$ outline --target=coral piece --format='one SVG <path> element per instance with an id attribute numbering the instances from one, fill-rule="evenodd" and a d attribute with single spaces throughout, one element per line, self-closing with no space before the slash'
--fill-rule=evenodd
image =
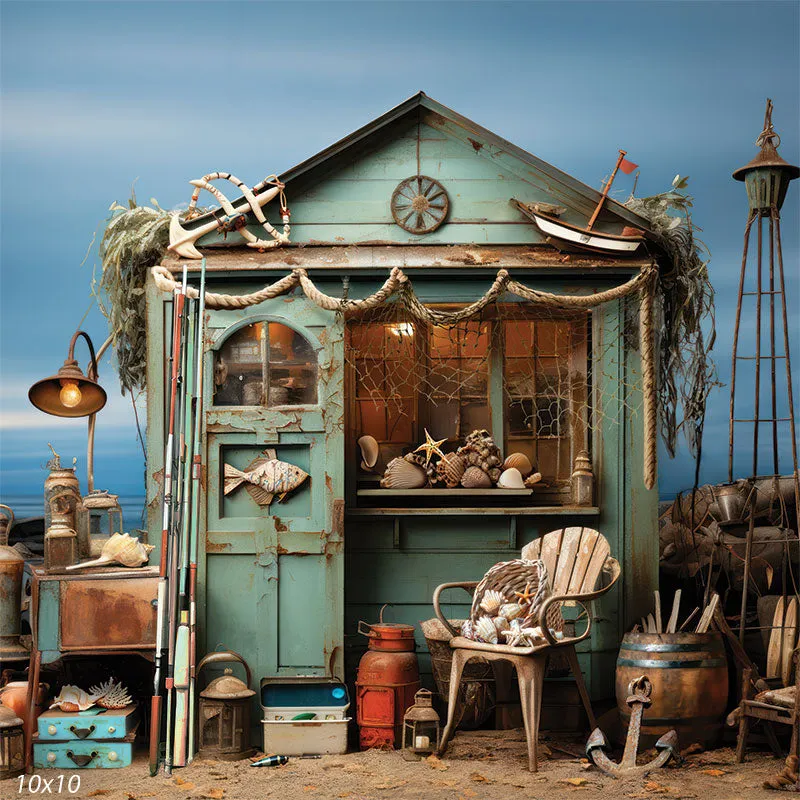
<path id="1" fill-rule="evenodd" d="M 97 697 L 96 704 L 102 708 L 111 709 L 119 709 L 124 708 L 133 703 L 133 701 L 124 685 L 120 682 L 111 679 L 99 685 L 90 688 L 90 693 Z"/>

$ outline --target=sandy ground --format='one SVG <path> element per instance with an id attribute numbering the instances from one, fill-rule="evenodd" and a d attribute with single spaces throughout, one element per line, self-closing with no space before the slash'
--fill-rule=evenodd
<path id="1" fill-rule="evenodd" d="M 429 800 L 558 800 L 565 798 L 592 800 L 599 798 L 735 800 L 743 798 L 781 797 L 775 792 L 761 789 L 764 779 L 781 770 L 782 762 L 765 753 L 749 753 L 746 764 L 736 765 L 730 747 L 689 755 L 682 766 L 660 770 L 646 777 L 620 782 L 604 775 L 581 758 L 581 743 L 543 738 L 540 748 L 550 755 L 541 762 L 539 774 L 529 774 L 522 730 L 459 732 L 444 759 L 408 763 L 399 753 L 374 751 L 313 759 L 293 759 L 283 767 L 251 769 L 248 762 L 199 761 L 166 777 L 150 778 L 144 753 L 138 757 L 132 767 L 118 770 L 80 770 L 81 788 L 71 795 L 67 790 L 68 773 L 64 773 L 62 796 L 111 800 L 144 800 L 149 797 L 170 800 L 259 800 L 263 798 L 316 800 L 346 798 L 350 800 L 404 800 L 408 798 Z M 56 781 L 49 792 L 26 775 L 21 794 L 19 778 L 0 782 L 0 799 L 7 800 L 23 796 L 57 795 Z M 43 779 L 58 778 L 62 773 L 51 769 L 38 772 Z"/>

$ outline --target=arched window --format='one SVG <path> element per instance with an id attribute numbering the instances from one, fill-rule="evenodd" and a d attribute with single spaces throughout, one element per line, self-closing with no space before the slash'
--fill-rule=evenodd
<path id="1" fill-rule="evenodd" d="M 317 402 L 317 358 L 313 347 L 300 333 L 282 323 L 261 321 L 249 324 L 230 335 L 216 352 L 214 368 L 214 404 L 218 406 L 290 406 L 312 404 Z"/>

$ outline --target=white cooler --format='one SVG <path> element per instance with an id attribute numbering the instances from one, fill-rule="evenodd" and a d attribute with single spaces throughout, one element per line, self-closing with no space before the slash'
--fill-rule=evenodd
<path id="1" fill-rule="evenodd" d="M 317 680 L 304 680 L 289 682 L 263 679 L 261 683 L 261 702 L 263 714 L 263 748 L 265 753 L 285 755 L 305 755 L 344 754 L 347 750 L 347 730 L 351 718 L 344 716 L 350 703 L 346 685 L 341 683 L 321 682 Z"/>

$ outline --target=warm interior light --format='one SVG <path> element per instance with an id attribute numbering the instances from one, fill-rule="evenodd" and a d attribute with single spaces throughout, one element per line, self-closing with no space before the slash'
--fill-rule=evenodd
<path id="1" fill-rule="evenodd" d="M 389 330 L 395 335 L 401 338 L 404 336 L 414 336 L 414 327 L 412 323 L 406 322 L 402 322 L 400 323 L 394 323 L 388 325 Z"/>
<path id="2" fill-rule="evenodd" d="M 59 394 L 60 401 L 65 407 L 72 408 L 77 407 L 80 403 L 82 399 L 82 393 L 76 381 L 70 380 L 61 380 L 62 387 Z"/>

